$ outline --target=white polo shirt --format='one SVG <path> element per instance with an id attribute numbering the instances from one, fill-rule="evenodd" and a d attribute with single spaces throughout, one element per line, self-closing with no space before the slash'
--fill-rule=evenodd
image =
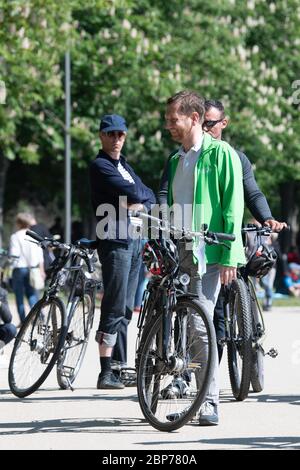
<path id="1" fill-rule="evenodd" d="M 173 202 L 180 206 L 182 215 L 182 225 L 187 229 L 192 229 L 192 208 L 194 196 L 194 175 L 195 167 L 199 157 L 201 150 L 203 139 L 203 134 L 199 140 L 189 151 L 185 152 L 182 146 L 179 149 L 178 154 L 180 157 L 174 178 L 172 187 L 173 197 Z M 176 220 L 178 225 L 181 222 L 175 213 L 174 223 L 176 227 Z"/>

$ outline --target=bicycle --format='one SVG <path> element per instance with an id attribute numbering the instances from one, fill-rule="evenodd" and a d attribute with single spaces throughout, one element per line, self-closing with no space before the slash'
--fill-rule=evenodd
<path id="1" fill-rule="evenodd" d="M 199 237 L 207 244 L 220 244 L 222 240 L 235 240 L 234 235 L 209 232 L 205 226 L 201 232 L 178 230 L 174 227 L 166 227 L 158 218 L 134 211 L 134 215 L 154 222 L 158 228 L 160 236 L 149 240 L 146 244 L 143 254 L 143 260 L 153 276 L 150 280 L 145 291 L 138 323 L 138 333 L 136 347 L 137 386 L 139 403 L 144 416 L 153 427 L 161 431 L 173 431 L 187 423 L 195 414 L 204 400 L 211 380 L 216 358 L 216 342 L 213 322 L 197 299 L 197 295 L 185 291 L 190 279 L 186 273 L 179 276 L 178 250 L 174 241 L 161 236 L 162 232 L 170 230 L 171 234 L 184 238 Z M 167 397 L 164 392 L 169 387 L 173 380 L 180 377 L 188 377 L 190 386 L 188 394 L 183 394 L 179 397 Z"/>
<path id="2" fill-rule="evenodd" d="M 258 301 L 254 285 L 251 276 L 257 276 L 256 272 L 250 269 L 251 260 L 249 260 L 245 267 L 238 268 L 237 273 L 237 279 L 233 281 L 229 287 L 223 289 L 224 303 L 225 337 L 222 343 L 227 345 L 228 366 L 232 392 L 237 401 L 242 401 L 247 398 L 251 384 L 254 392 L 262 392 L 264 385 L 264 356 L 269 355 L 274 358 L 279 354 L 273 347 L 266 354 L 263 348 L 263 344 L 266 334 L 266 330 L 262 310 Z M 271 236 L 272 230 L 268 227 L 260 227 L 252 225 L 242 229 L 242 233 L 254 232 L 260 236 Z M 265 274 L 269 267 L 265 265 Z M 272 258 L 268 264 L 271 268 Z M 273 263 L 277 260 L 274 256 Z"/>
<path id="3" fill-rule="evenodd" d="M 43 383 L 49 375 L 55 364 L 57 364 L 57 380 L 60 388 L 64 389 L 68 388 L 72 389 L 72 385 L 79 372 L 85 353 L 94 316 L 96 292 L 101 283 L 90 278 L 85 270 L 90 274 L 94 272 L 93 259 L 97 241 L 83 239 L 73 244 L 61 243 L 53 239 L 43 238 L 29 230 L 25 233 L 33 238 L 43 249 L 48 247 L 56 249 L 56 257 L 50 268 L 48 286 L 45 290 L 43 296 L 33 307 L 26 318 L 16 338 L 9 365 L 9 386 L 14 395 L 23 398 L 35 392 Z M 61 290 L 67 287 L 68 297 L 65 303 L 61 298 Z"/>

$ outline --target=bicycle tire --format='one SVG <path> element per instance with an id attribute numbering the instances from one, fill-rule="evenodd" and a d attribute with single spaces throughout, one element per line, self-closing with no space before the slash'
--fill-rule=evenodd
<path id="1" fill-rule="evenodd" d="M 234 396 L 237 401 L 242 401 L 248 396 L 250 385 L 250 379 L 252 360 L 252 325 L 250 301 L 246 283 L 241 279 L 237 279 L 232 282 L 230 296 L 230 323 L 231 337 L 227 344 L 228 362 L 229 373 L 232 391 Z M 242 365 L 239 368 L 239 359 Z"/>
<path id="2" fill-rule="evenodd" d="M 139 403 L 143 414 L 149 424 L 158 430 L 168 432 L 176 430 L 192 419 L 205 399 L 217 358 L 217 350 L 214 327 L 211 318 L 203 309 L 197 300 L 185 297 L 178 300 L 170 315 L 170 335 L 168 339 L 162 337 L 162 329 L 163 315 L 154 317 L 146 330 L 145 340 L 141 345 L 139 357 L 139 366 L 137 372 L 137 386 Z M 163 399 L 161 391 L 167 383 L 173 380 L 174 376 L 178 374 L 178 370 L 170 368 L 163 362 L 160 349 L 165 340 L 168 345 L 168 351 L 174 353 L 168 356 L 168 362 L 172 364 L 175 358 L 180 366 L 180 374 L 189 373 L 195 390 L 191 396 L 170 401 Z M 201 325 L 208 337 L 208 349 L 204 360 L 200 360 L 200 349 L 204 350 L 205 346 L 194 326 Z M 176 340 L 174 332 L 176 319 L 178 323 L 178 328 L 180 332 L 177 336 L 181 341 Z M 175 411 L 176 419 L 169 421 L 170 411 Z M 185 407 L 179 411 L 179 407 Z M 185 322 L 186 327 L 182 328 Z"/>
<path id="3" fill-rule="evenodd" d="M 59 387 L 64 390 L 70 388 L 70 385 L 75 381 L 80 369 L 84 358 L 93 321 L 95 304 L 93 294 L 92 292 L 85 292 L 84 296 L 74 298 L 70 308 L 68 329 L 63 346 L 62 346 L 57 363 L 57 379 Z"/>
<path id="4" fill-rule="evenodd" d="M 259 347 L 254 351 L 252 353 L 252 363 L 250 381 L 251 379 L 251 384 L 253 392 L 257 393 L 261 392 L 264 388 L 264 353 L 261 347 Z"/>
<path id="5" fill-rule="evenodd" d="M 58 298 L 52 298 L 48 300 L 42 299 L 37 302 L 31 310 L 25 320 L 16 338 L 10 360 L 8 377 L 9 381 L 9 387 L 13 394 L 20 398 L 24 398 L 37 390 L 47 378 L 55 364 L 64 341 L 67 328 L 67 320 L 64 303 Z"/>
<path id="6" fill-rule="evenodd" d="M 257 301 L 256 297 L 255 292 L 252 292 L 253 287 L 250 283 L 251 304 L 252 324 L 253 336 L 252 357 L 252 361 L 250 379 L 251 384 L 253 392 L 258 393 L 262 391 L 264 387 L 264 351 L 262 345 L 256 341 L 264 334 L 264 328 L 263 321 L 261 321 L 259 307 L 256 303 Z"/>

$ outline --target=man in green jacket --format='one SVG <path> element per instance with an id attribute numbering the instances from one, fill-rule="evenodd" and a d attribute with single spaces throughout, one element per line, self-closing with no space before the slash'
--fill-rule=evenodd
<path id="1" fill-rule="evenodd" d="M 232 233 L 236 235 L 236 240 L 230 243 L 230 251 L 221 246 L 200 246 L 194 242 L 192 249 L 186 244 L 180 243 L 179 249 L 180 265 L 181 271 L 189 273 L 191 279 L 190 290 L 196 292 L 204 309 L 213 317 L 214 307 L 217 300 L 221 284 L 229 285 L 236 277 L 237 267 L 245 262 L 241 233 L 244 205 L 242 174 L 242 169 L 239 157 L 231 146 L 225 142 L 213 139 L 210 135 L 203 132 L 202 127 L 205 112 L 204 99 L 194 92 L 188 91 L 181 91 L 168 99 L 165 116 L 166 128 L 170 133 L 173 140 L 180 143 L 181 147 L 173 154 L 168 163 L 168 205 L 181 209 L 185 228 L 197 231 L 201 230 L 201 224 L 207 224 L 210 231 Z M 199 425 L 218 425 L 219 382 L 218 377 L 218 366 L 217 361 L 214 366 L 213 378 L 209 388 L 206 400 L 200 408 L 199 419 Z"/>

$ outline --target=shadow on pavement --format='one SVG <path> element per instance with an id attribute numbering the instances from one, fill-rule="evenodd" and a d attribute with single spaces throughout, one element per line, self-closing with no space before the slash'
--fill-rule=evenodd
<path id="1" fill-rule="evenodd" d="M 138 432 L 138 427 L 146 424 L 145 420 L 137 418 L 125 418 L 103 418 L 99 419 L 79 418 L 74 418 L 47 420 L 8 423 L 2 422 L 1 427 L 0 436 L 27 435 L 39 433 L 55 433 L 59 432 L 68 433 L 76 433 L 80 432 L 89 433 L 114 433 L 119 432 L 123 433 Z M 143 433 L 148 432 L 156 432 L 153 428 L 146 431 L 143 428 Z"/>
<path id="2" fill-rule="evenodd" d="M 194 443 L 199 447 L 202 443 L 210 446 L 214 445 L 223 450 L 229 449 L 235 447 L 238 451 L 239 445 L 241 449 L 300 449 L 300 436 L 277 436 L 275 437 L 255 437 L 233 438 L 204 439 L 180 441 L 164 441 L 138 442 L 139 445 L 158 445 L 157 450 L 159 450 L 159 446 L 168 444 L 168 445 L 177 443 L 178 449 L 182 449 L 181 445 Z"/>
<path id="3" fill-rule="evenodd" d="M 272 394 L 259 394 L 252 392 L 250 392 L 245 402 L 250 403 L 250 402 L 267 403 L 287 403 L 295 405 L 300 405 L 300 395 L 294 395 Z M 222 392 L 220 398 L 220 403 L 236 402 L 231 392 L 226 393 Z"/>
<path id="4" fill-rule="evenodd" d="M 71 394 L 74 393 L 70 391 L 70 396 L 66 396 L 66 391 L 61 391 L 57 389 L 43 389 L 29 396 L 22 399 L 14 396 L 10 390 L 0 390 L 0 403 L 7 403 L 12 402 L 27 403 L 50 402 L 61 402 L 82 401 L 80 400 L 91 401 L 103 400 L 110 401 L 125 401 L 138 402 L 138 398 L 136 394 L 128 396 L 129 395 L 114 395 L 113 391 L 111 395 L 101 395 L 100 391 L 97 393 L 91 395 L 90 393 L 91 389 L 86 389 L 88 394 L 84 395 Z M 43 391 L 48 393 L 54 392 L 53 396 L 43 396 Z M 63 396 L 59 396 L 60 392 L 65 394 Z M 80 389 L 81 391 L 85 389 Z"/>

